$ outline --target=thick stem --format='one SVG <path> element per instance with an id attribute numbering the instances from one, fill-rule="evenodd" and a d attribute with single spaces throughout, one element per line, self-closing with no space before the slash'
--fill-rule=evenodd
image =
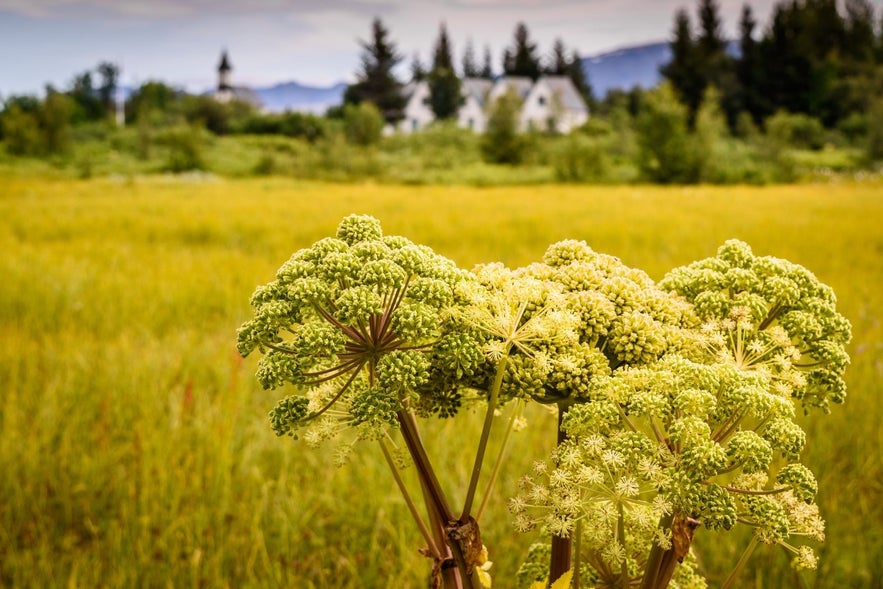
<path id="1" fill-rule="evenodd" d="M 561 537 L 553 535 L 551 539 L 551 553 L 550 562 L 549 585 L 550 586 L 563 575 L 569 571 L 572 567 L 572 534 L 565 537 Z M 567 439 L 566 434 L 562 428 L 563 418 L 567 408 L 559 403 L 558 408 L 557 443 L 558 447 Z"/>
<path id="2" fill-rule="evenodd" d="M 414 462 L 419 478 L 426 488 L 426 492 L 435 510 L 439 515 L 443 522 L 450 522 L 454 519 L 446 498 L 429 460 L 416 427 L 416 421 L 412 413 L 406 410 L 402 410 L 397 413 L 397 417 L 405 443 Z"/>
<path id="3" fill-rule="evenodd" d="M 443 521 L 436 509 L 427 488 L 426 484 L 421 481 L 421 488 L 426 506 L 433 535 L 438 546 L 442 547 L 442 559 L 435 562 L 432 573 L 430 588 L 437 589 L 441 586 L 445 589 L 465 589 L 461 569 L 457 567 L 451 548 L 448 544 Z"/>
<path id="4" fill-rule="evenodd" d="M 456 569 L 443 568 L 441 572 L 447 589 L 455 585 L 449 585 L 448 579 L 455 570 L 458 578 L 459 587 L 473 586 L 479 589 L 476 576 L 472 574 L 470 563 L 477 547 L 465 544 L 450 530 L 459 531 L 473 522 L 459 521 L 455 520 L 443 491 L 421 441 L 414 416 L 410 411 L 402 410 L 397 413 L 402 435 L 416 468 L 423 490 L 428 512 L 433 520 L 433 527 L 438 544 L 443 544 L 450 549 Z M 476 523 L 474 537 L 479 537 Z"/>
<path id="5" fill-rule="evenodd" d="M 460 520 L 465 522 L 470 515 L 483 463 L 488 441 L 494 418 L 498 397 L 506 367 L 507 355 L 504 354 L 497 363 L 494 380 L 490 389 L 487 409 L 476 455 L 463 509 Z"/>
<path id="6" fill-rule="evenodd" d="M 650 553 L 640 589 L 665 589 L 669 584 L 677 566 L 686 556 L 689 552 L 695 529 L 701 524 L 698 520 L 678 513 L 664 517 L 660 523 L 663 529 L 670 527 L 671 531 L 671 547 L 666 550 L 661 548 L 655 541 Z"/>

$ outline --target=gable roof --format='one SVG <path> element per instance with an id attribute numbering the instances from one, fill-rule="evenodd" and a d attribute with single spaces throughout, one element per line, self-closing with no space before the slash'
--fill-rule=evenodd
<path id="1" fill-rule="evenodd" d="M 503 76 L 497 80 L 494 86 L 494 94 L 501 94 L 507 91 L 512 90 L 523 100 L 530 91 L 534 83 L 530 77 L 524 76 Z"/>
<path id="2" fill-rule="evenodd" d="M 537 83 L 545 82 L 558 99 L 565 110 L 579 112 L 583 112 L 587 111 L 587 106 L 572 81 L 568 76 L 542 76 Z"/>
<path id="3" fill-rule="evenodd" d="M 493 81 L 483 78 L 467 78 L 462 79 L 462 88 L 464 95 L 474 97 L 478 104 L 483 107 L 493 86 Z"/>

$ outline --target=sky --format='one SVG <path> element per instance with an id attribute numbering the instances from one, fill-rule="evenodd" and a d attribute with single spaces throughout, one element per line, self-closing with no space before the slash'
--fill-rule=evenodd
<path id="1" fill-rule="evenodd" d="M 372 18 L 381 18 L 403 59 L 400 73 L 404 76 L 415 53 L 427 64 L 442 21 L 446 25 L 458 65 L 467 40 L 471 40 L 480 61 L 485 45 L 491 48 L 494 70 L 499 70 L 502 50 L 511 45 L 515 26 L 523 21 L 542 55 L 550 53 L 554 40 L 560 37 L 568 48 L 588 57 L 624 47 L 669 39 L 676 9 L 687 9 L 695 23 L 696 0 L 0 0 L 0 97 L 24 93 L 41 93 L 47 83 L 63 90 L 76 74 L 95 67 L 100 61 L 111 61 L 121 67 L 121 83 L 135 87 L 149 80 L 158 80 L 193 91 L 203 91 L 215 86 L 220 53 L 226 48 L 233 66 L 232 83 L 245 86 L 265 86 L 292 80 L 317 87 L 353 80 L 359 64 L 360 40 L 369 40 Z M 726 35 L 735 37 L 743 0 L 719 0 Z M 767 24 L 775 0 L 749 0 L 760 25 Z M 873 0 L 879 15 L 883 0 Z"/>

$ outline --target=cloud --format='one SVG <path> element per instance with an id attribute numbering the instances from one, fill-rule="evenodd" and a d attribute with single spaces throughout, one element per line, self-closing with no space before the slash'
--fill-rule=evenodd
<path id="1" fill-rule="evenodd" d="M 402 1 L 390 0 L 251 0 L 244 2 L 237 0 L 0 0 L 0 12 L 4 11 L 34 18 L 58 18 L 90 20 L 95 18 L 128 19 L 173 20 L 194 17 L 218 17 L 260 13 L 269 14 L 312 14 L 334 12 L 344 12 L 356 15 L 371 16 L 393 12 Z"/>

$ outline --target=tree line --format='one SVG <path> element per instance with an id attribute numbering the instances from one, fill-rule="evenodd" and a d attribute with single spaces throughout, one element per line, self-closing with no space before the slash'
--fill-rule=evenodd
<path id="1" fill-rule="evenodd" d="M 839 127 L 852 134 L 862 123 L 860 113 L 866 113 L 876 97 L 883 95 L 883 18 L 877 27 L 873 5 L 867 0 L 845 0 L 841 11 L 836 0 L 787 0 L 775 4 L 770 20 L 762 31 L 750 5 L 744 4 L 738 26 L 739 38 L 731 44 L 724 36 L 718 0 L 699 0 L 695 26 L 685 8 L 676 13 L 671 44 L 672 59 L 661 72 L 673 86 L 679 99 L 688 109 L 691 126 L 708 88 L 714 88 L 719 95 L 720 105 L 731 128 L 735 130 L 742 114 L 744 122 L 760 124 L 779 111 L 803 114 L 818 120 L 827 128 Z"/>
<path id="2" fill-rule="evenodd" d="M 395 70 L 404 58 L 399 52 L 387 29 L 379 18 L 372 22 L 371 40 L 361 42 L 362 50 L 360 67 L 356 82 L 348 87 L 344 95 L 344 104 L 372 103 L 380 110 L 387 123 L 394 124 L 403 118 L 403 111 L 406 104 L 405 83 L 400 80 Z M 463 102 L 462 78 L 482 78 L 491 80 L 495 78 L 490 49 L 485 46 L 483 62 L 480 66 L 476 60 L 474 47 L 471 41 L 466 44 L 459 73 L 454 65 L 453 50 L 446 26 L 443 22 L 433 48 L 431 66 L 427 70 L 416 55 L 410 64 L 410 82 L 427 81 L 430 92 L 430 106 L 437 120 L 444 120 L 454 118 Z M 549 56 L 541 56 L 538 44 L 531 40 L 526 23 L 517 23 L 511 45 L 503 50 L 501 74 L 505 76 L 523 76 L 535 81 L 542 75 L 569 76 L 580 94 L 588 104 L 592 101 L 592 90 L 577 50 L 569 50 L 562 39 L 557 38 Z"/>

